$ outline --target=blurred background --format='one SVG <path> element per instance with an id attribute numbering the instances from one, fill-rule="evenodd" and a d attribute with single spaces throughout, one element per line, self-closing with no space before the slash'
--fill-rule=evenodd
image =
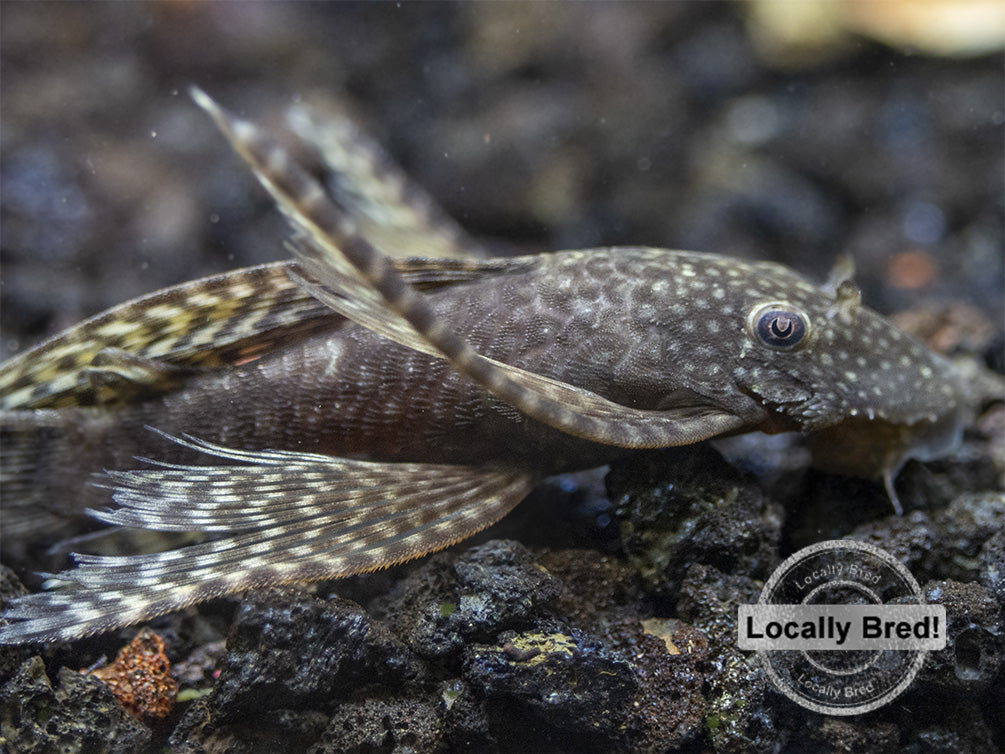
<path id="1" fill-rule="evenodd" d="M 854 256 L 866 303 L 886 313 L 914 309 L 914 327 L 945 350 L 966 346 L 1000 362 L 1003 305 L 1003 43 L 1005 4 L 998 2 L 792 2 L 765 0 L 747 3 L 546 4 L 199 3 L 0 3 L 0 209 L 0 356 L 4 357 L 109 306 L 168 284 L 284 257 L 285 223 L 186 92 L 196 82 L 231 110 L 272 125 L 297 98 L 337 99 L 459 221 L 501 254 L 619 244 L 695 249 L 784 262 L 819 282 L 840 253 Z"/>

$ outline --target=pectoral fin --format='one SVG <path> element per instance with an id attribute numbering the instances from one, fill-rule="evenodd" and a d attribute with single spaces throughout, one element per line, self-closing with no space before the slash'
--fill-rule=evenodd
<path id="1" fill-rule="evenodd" d="M 357 322 L 407 347 L 448 360 L 454 369 L 526 415 L 575 436 L 624 448 L 652 448 L 687 444 L 745 427 L 745 419 L 714 407 L 685 407 L 684 412 L 639 410 L 615 403 L 598 394 L 481 356 L 446 323 L 440 320 L 422 293 L 413 288 L 384 255 L 356 231 L 356 226 L 328 197 L 316 180 L 292 161 L 287 153 L 272 139 L 249 122 L 232 118 L 201 90 L 192 89 L 194 100 L 209 113 L 240 156 L 246 161 L 299 233 L 293 249 L 306 271 L 323 287 L 311 286 L 311 293 Z"/>
<path id="2" fill-rule="evenodd" d="M 274 451 L 247 452 L 193 440 L 177 442 L 240 465 L 193 467 L 161 464 L 155 469 L 109 473 L 108 482 L 121 509 L 96 514 L 103 521 L 117 525 L 167 531 L 217 532 L 220 539 L 165 552 L 134 556 L 75 556 L 78 567 L 55 576 L 55 590 L 17 598 L 4 617 L 16 621 L 0 628 L 0 643 L 67 640 L 127 625 L 221 595 L 268 585 L 341 577 L 386 567 L 447 546 L 497 521 L 528 493 L 535 480 L 529 473 L 502 468 L 479 468 L 445 465 L 368 463 L 319 455 Z"/>

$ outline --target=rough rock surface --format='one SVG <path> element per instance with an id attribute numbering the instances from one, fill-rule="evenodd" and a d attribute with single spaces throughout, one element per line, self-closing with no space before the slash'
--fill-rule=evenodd
<path id="1" fill-rule="evenodd" d="M 85 676 L 65 667 L 59 670 L 56 685 L 49 679 L 42 658 L 35 656 L 25 662 L 0 690 L 0 737 L 7 750 L 30 754 L 56 751 L 75 752 L 106 752 L 110 754 L 125 754 L 145 750 L 152 740 L 151 730 L 127 713 L 108 687 L 98 679 Z"/>

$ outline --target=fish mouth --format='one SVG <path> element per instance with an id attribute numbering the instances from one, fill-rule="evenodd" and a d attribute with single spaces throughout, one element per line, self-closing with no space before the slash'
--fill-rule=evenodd
<path id="1" fill-rule="evenodd" d="M 763 415 L 756 430 L 768 434 L 778 434 L 786 432 L 800 432 L 812 429 L 814 418 L 823 414 L 814 408 L 813 394 L 801 393 L 792 400 L 781 400 L 751 386 L 738 384 L 736 388 L 760 407 Z"/>

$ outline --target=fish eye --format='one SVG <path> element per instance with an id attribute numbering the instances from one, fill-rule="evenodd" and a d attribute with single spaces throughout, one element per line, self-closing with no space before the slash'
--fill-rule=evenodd
<path id="1" fill-rule="evenodd" d="M 805 342 L 810 329 L 809 317 L 795 306 L 784 302 L 776 302 L 756 307 L 748 317 L 748 327 L 752 335 L 763 344 L 773 349 L 785 351 L 794 350 Z"/>

